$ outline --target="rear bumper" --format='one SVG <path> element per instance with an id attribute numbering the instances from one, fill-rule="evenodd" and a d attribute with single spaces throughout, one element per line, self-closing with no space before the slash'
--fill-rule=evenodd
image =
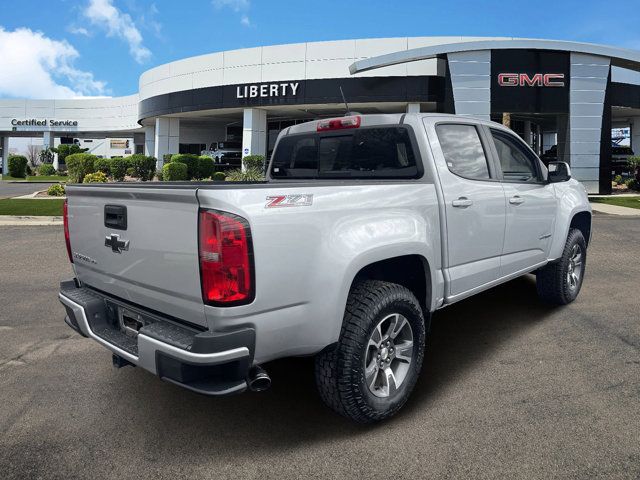
<path id="1" fill-rule="evenodd" d="M 217 334 L 195 330 L 141 309 L 126 304 L 126 309 L 140 315 L 150 322 L 139 330 L 138 336 L 132 337 L 122 332 L 113 313 L 120 304 L 117 299 L 112 299 L 88 288 L 78 287 L 74 281 L 61 282 L 59 298 L 67 313 L 65 321 L 70 327 L 85 337 L 93 339 L 118 356 L 170 382 L 191 390 L 208 395 L 223 395 L 241 392 L 247 388 L 247 374 L 253 362 L 253 354 L 255 347 L 255 330 L 248 328 Z"/>

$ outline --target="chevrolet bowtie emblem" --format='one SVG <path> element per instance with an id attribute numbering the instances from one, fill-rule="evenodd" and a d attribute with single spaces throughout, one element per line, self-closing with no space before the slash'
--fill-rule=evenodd
<path id="1" fill-rule="evenodd" d="M 117 234 L 112 234 L 105 238 L 105 246 L 111 248 L 114 253 L 122 253 L 122 251 L 128 251 L 129 247 L 129 240 L 120 240 L 120 236 Z"/>

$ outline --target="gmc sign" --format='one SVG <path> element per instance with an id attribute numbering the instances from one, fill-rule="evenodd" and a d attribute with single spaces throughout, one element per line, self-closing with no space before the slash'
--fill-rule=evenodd
<path id="1" fill-rule="evenodd" d="M 498 76 L 498 82 L 499 86 L 510 87 L 565 87 L 565 75 L 560 73 L 547 73 L 549 74 L 536 73 L 531 76 L 526 73 L 500 73 Z"/>

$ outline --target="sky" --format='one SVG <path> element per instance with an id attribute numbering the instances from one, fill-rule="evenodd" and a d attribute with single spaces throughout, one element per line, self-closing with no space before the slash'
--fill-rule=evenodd
<path id="1" fill-rule="evenodd" d="M 324 0 L 320 1 L 248 0 L 19 0 L 1 0 L 3 5 L 0 21 L 0 98 L 71 98 L 83 96 L 121 96 L 137 92 L 139 74 L 157 65 L 196 55 L 239 48 L 287 43 L 356 38 L 457 35 L 468 36 L 503 36 L 571 40 L 606 44 L 627 48 L 640 49 L 640 15 L 639 0 L 604 1 L 600 0 L 539 0 L 535 2 L 428 0 Z"/>

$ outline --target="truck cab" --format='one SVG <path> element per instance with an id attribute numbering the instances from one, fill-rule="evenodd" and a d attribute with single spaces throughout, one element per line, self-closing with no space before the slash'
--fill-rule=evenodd
<path id="1" fill-rule="evenodd" d="M 307 355 L 316 357 L 316 382 L 321 397 L 330 408 L 358 422 L 376 422 L 394 415 L 405 403 L 419 377 L 431 316 L 439 309 L 524 274 L 535 273 L 540 300 L 562 306 L 577 299 L 585 274 L 588 243 L 591 235 L 591 211 L 585 190 L 563 162 L 550 162 L 548 169 L 520 138 L 502 125 L 472 118 L 438 114 L 397 114 L 389 115 L 353 115 L 298 124 L 281 131 L 263 182 L 206 182 L 70 185 L 65 210 L 65 239 L 77 277 L 61 286 L 60 299 L 67 311 L 67 324 L 112 351 L 115 365 L 137 365 L 169 381 L 199 393 L 218 395 L 265 388 L 271 382 L 263 364 L 279 358 Z"/>

